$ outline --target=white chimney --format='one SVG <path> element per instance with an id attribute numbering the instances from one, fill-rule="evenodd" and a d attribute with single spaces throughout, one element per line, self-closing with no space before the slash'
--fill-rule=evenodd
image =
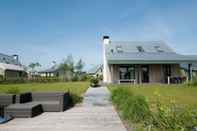
<path id="1" fill-rule="evenodd" d="M 110 39 L 109 36 L 103 36 L 103 44 L 104 44 L 106 45 L 110 43 Z"/>
<path id="2" fill-rule="evenodd" d="M 12 55 L 15 60 L 18 61 L 19 61 L 19 56 L 15 54 L 13 55 Z"/>
<path id="3" fill-rule="evenodd" d="M 109 66 L 107 61 L 106 52 L 106 44 L 107 46 L 110 42 L 109 36 L 103 36 L 103 82 L 106 83 L 110 83 L 111 81 L 111 76 L 110 78 L 111 75 L 109 70 Z"/>

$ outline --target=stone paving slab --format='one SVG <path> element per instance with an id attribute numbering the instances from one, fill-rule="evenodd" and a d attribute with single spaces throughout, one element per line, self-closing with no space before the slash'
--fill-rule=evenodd
<path id="1" fill-rule="evenodd" d="M 109 93 L 107 89 L 108 88 L 103 87 L 101 88 L 97 88 L 93 89 L 93 88 L 88 89 L 88 90 L 85 96 L 82 106 L 75 107 L 71 109 L 64 112 L 47 112 L 33 118 L 21 118 L 15 119 L 5 124 L 1 125 L 0 126 L 0 131 L 126 131 L 126 130 L 114 108 L 109 101 Z M 101 100 L 105 100 L 103 104 Z M 100 94 L 100 98 L 99 96 L 98 94 Z M 94 97 L 91 96 L 96 96 Z"/>
<path id="2" fill-rule="evenodd" d="M 105 87 L 100 87 L 98 88 L 89 88 L 86 93 L 84 97 L 83 106 L 110 106 L 112 105 L 110 101 L 110 94 L 109 90 Z"/>

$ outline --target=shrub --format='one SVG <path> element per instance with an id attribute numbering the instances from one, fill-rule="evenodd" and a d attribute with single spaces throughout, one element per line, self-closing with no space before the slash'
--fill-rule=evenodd
<path id="1" fill-rule="evenodd" d="M 197 77 L 193 77 L 192 81 L 190 82 L 189 83 L 190 86 L 195 86 L 193 87 L 197 86 Z"/>
<path id="2" fill-rule="evenodd" d="M 5 77 L 1 82 L 1 83 L 6 84 L 12 84 L 15 83 L 13 84 L 20 83 L 25 83 L 26 82 L 26 78 L 9 78 L 5 79 Z"/>
<path id="3" fill-rule="evenodd" d="M 80 78 L 79 75 L 75 74 L 74 75 L 72 78 L 72 81 L 76 82 L 74 81 L 79 81 Z"/>
<path id="4" fill-rule="evenodd" d="M 71 98 L 72 100 L 71 105 L 73 106 L 78 103 L 82 102 L 83 98 L 83 97 L 80 96 L 73 93 L 70 93 Z"/>
<path id="5" fill-rule="evenodd" d="M 80 80 L 83 81 L 87 81 L 88 80 L 88 76 L 85 74 L 83 75 L 82 75 Z"/>
<path id="6" fill-rule="evenodd" d="M 4 76 L 3 78 L 3 75 L 0 75 L 0 80 L 3 80 Z"/>
<path id="7" fill-rule="evenodd" d="M 0 81 L 1 83 L 4 79 L 3 75 L 0 75 Z"/>
<path id="8" fill-rule="evenodd" d="M 97 77 L 92 77 L 90 81 L 91 88 L 92 87 L 98 87 L 99 85 L 99 78 Z"/>
<path id="9" fill-rule="evenodd" d="M 49 83 L 52 82 L 50 83 L 54 82 L 58 82 L 59 80 L 59 78 L 57 77 L 37 77 L 33 78 L 27 81 L 27 82 L 31 82 L 44 83 Z"/>

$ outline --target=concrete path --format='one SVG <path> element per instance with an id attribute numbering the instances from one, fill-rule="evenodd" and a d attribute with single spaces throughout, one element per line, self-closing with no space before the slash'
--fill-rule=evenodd
<path id="1" fill-rule="evenodd" d="M 15 119 L 11 121 L 6 124 L 0 125 L 0 131 L 126 131 L 126 130 L 121 121 L 118 115 L 111 104 L 109 100 L 110 94 L 106 87 L 102 87 L 100 88 L 89 88 L 85 95 L 84 100 L 82 104 L 82 106 L 76 107 L 73 108 L 64 112 L 52 112 L 50 113 L 48 112 L 33 118 L 27 118 Z"/>
<path id="2" fill-rule="evenodd" d="M 110 106 L 112 105 L 109 99 L 110 99 L 110 94 L 109 90 L 105 87 L 101 87 L 97 88 L 89 88 L 86 93 L 84 97 L 83 106 Z"/>

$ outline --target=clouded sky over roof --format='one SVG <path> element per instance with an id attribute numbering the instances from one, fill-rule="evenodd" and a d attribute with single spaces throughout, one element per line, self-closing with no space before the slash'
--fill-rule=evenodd
<path id="1" fill-rule="evenodd" d="M 165 41 L 179 53 L 186 54 L 197 54 L 197 7 L 197 0 L 0 0 L 0 52 L 7 54 L 19 54 L 23 64 L 27 64 L 31 62 L 39 62 L 43 65 L 43 69 L 50 66 L 54 60 L 59 62 L 68 55 L 72 54 L 75 59 L 82 58 L 86 63 L 87 67 L 101 63 L 102 57 L 101 53 L 102 53 L 101 41 L 103 35 L 109 35 L 112 40 L 128 40 L 132 41 L 161 40 Z"/>

